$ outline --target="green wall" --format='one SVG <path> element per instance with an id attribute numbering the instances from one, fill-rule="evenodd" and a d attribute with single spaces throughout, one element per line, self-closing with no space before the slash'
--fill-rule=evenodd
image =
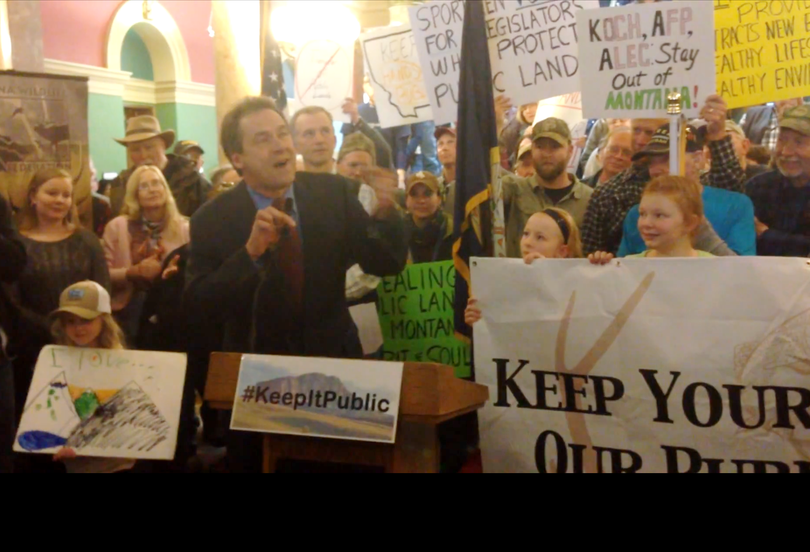
<path id="1" fill-rule="evenodd" d="M 156 112 L 162 128 L 174 128 L 177 135 L 177 141 L 184 140 L 193 140 L 199 143 L 205 152 L 204 172 L 209 176 L 211 171 L 218 166 L 218 134 L 216 120 L 216 107 L 173 103 L 156 105 Z"/>
<path id="2" fill-rule="evenodd" d="M 151 57 L 147 48 L 141 37 L 134 29 L 130 29 L 125 36 L 121 53 L 121 67 L 123 71 L 127 71 L 132 73 L 132 77 L 145 80 L 154 81 L 154 72 Z"/>
<path id="3" fill-rule="evenodd" d="M 89 115 L 90 153 L 100 177 L 105 172 L 119 172 L 126 168 L 126 149 L 113 140 L 125 136 L 124 103 L 122 98 L 109 95 L 89 94 Z M 171 103 L 155 105 L 155 112 L 163 129 L 174 129 L 178 140 L 196 140 L 205 151 L 205 160 L 204 169 L 207 176 L 217 166 L 218 136 L 215 107 Z"/>
<path id="4" fill-rule="evenodd" d="M 115 142 L 113 138 L 121 138 L 125 136 L 124 112 L 124 103 L 122 97 L 96 94 L 89 94 L 88 116 L 90 153 L 100 179 L 103 172 L 119 172 L 126 167 L 126 151 L 124 147 Z"/>

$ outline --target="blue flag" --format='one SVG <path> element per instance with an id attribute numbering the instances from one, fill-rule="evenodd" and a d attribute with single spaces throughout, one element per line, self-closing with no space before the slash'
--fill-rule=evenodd
<path id="1" fill-rule="evenodd" d="M 490 62 L 487 41 L 483 2 L 467 2 L 465 11 L 460 65 L 458 127 L 458 151 L 454 227 L 456 232 L 453 256 L 457 274 L 455 302 L 455 330 L 458 338 L 470 341 L 472 330 L 464 321 L 464 313 L 470 293 L 470 257 L 493 257 L 493 230 L 492 179 L 496 175 L 500 161 Z"/>

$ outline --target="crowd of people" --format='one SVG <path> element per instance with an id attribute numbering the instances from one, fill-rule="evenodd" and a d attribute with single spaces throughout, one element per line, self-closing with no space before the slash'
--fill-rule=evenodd
<path id="1" fill-rule="evenodd" d="M 346 358 L 374 358 L 379 347 L 363 343 L 364 327 L 380 323 L 357 306 L 374 304 L 381 277 L 399 274 L 408 264 L 451 260 L 459 221 L 454 221 L 458 136 L 456 127 L 421 123 L 406 129 L 377 129 L 373 102 L 345 101 L 341 148 L 332 114 L 320 107 L 305 107 L 288 118 L 269 98 L 249 97 L 237 104 L 221 121 L 220 143 L 231 164 L 216 168 L 209 181 L 201 172 L 204 152 L 196 141 L 179 141 L 152 116 L 130 118 L 122 144 L 131 165 L 93 196 L 94 229 L 80 225 L 71 174 L 55 169 L 38 171 L 29 182 L 25 203 L 18 214 L 0 197 L 0 471 L 186 471 L 193 462 L 198 425 L 194 404 L 203 394 L 211 351 Z M 700 119 L 688 122 L 683 176 L 670 175 L 670 128 L 668 119 L 590 120 L 588 137 L 575 141 L 567 123 L 554 117 L 535 122 L 537 104 L 514 107 L 501 95 L 494 105 L 502 154 L 502 181 L 507 255 L 531 263 L 553 258 L 587 258 L 594 264 L 607 264 L 615 257 L 810 256 L 810 107 L 800 98 L 752 108 L 735 119 L 720 96 L 705 97 Z M 188 366 L 175 462 L 89 461 L 64 448 L 53 459 L 10 453 L 39 352 L 52 343 L 77 347 L 187 352 Z M 205 441 L 228 448 L 227 469 L 233 472 L 261 471 L 261 439 L 255 434 L 225 430 L 228 421 L 203 405 L 201 415 Z M 458 470 L 475 444 L 475 423 L 469 419 L 444 430 L 446 471 Z M 484 316 L 472 297 L 464 317 L 470 325 Z"/>

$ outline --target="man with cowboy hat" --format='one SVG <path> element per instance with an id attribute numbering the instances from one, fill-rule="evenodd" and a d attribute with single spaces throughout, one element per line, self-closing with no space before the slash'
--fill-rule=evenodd
<path id="1" fill-rule="evenodd" d="M 212 186 L 198 171 L 196 163 L 192 160 L 185 157 L 165 153 L 175 140 L 175 130 L 162 131 L 158 120 L 152 116 L 137 116 L 127 120 L 126 136 L 115 141 L 127 148 L 130 167 L 118 175 L 110 187 L 110 197 L 114 216 L 119 215 L 123 204 L 127 182 L 134 169 L 143 165 L 153 165 L 161 169 L 173 193 L 178 209 L 182 215 L 190 217 L 205 202 L 206 197 Z"/>

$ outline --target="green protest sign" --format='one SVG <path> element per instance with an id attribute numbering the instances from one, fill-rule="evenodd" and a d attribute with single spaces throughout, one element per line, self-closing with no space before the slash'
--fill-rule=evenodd
<path id="1" fill-rule="evenodd" d="M 456 271 L 451 261 L 435 263 L 410 265 L 401 274 L 383 279 L 378 288 L 378 311 L 384 339 L 383 356 L 384 360 L 438 363 L 453 366 L 457 377 L 467 377 L 471 375 L 469 345 L 455 338 L 454 331 L 454 307 Z"/>

